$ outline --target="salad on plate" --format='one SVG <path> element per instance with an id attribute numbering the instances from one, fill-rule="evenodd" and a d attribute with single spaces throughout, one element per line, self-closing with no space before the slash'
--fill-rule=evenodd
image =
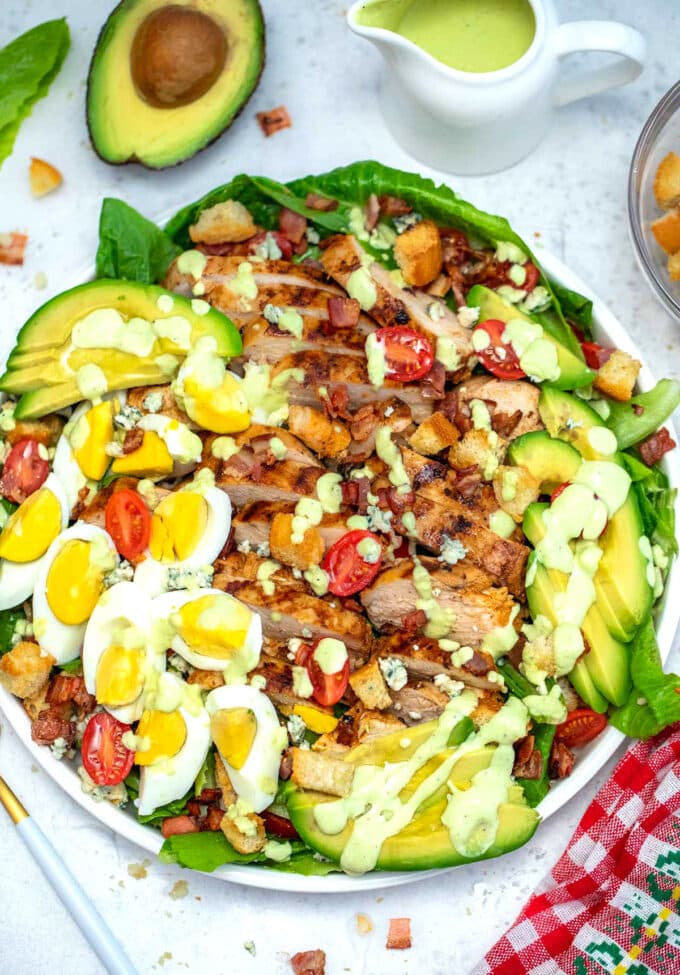
<path id="1" fill-rule="evenodd" d="M 592 337 L 590 300 L 549 280 L 529 248 L 503 218 L 486 214 L 429 180 L 368 161 L 288 184 L 242 175 L 180 211 L 162 231 L 119 200 L 103 202 L 95 279 L 50 299 L 20 329 L 0 382 L 0 684 L 23 702 L 34 740 L 75 764 L 85 792 L 121 806 L 163 834 L 162 858 L 206 871 L 227 863 L 253 863 L 304 874 L 445 867 L 503 854 L 530 840 L 552 782 L 569 776 L 584 746 L 611 725 L 634 737 L 649 737 L 680 718 L 679 678 L 662 673 L 653 618 L 676 549 L 674 501 L 662 457 L 676 447 L 666 422 L 680 400 L 680 384 L 664 379 L 646 393 L 635 390 L 640 364 L 626 351 L 602 346 Z"/>

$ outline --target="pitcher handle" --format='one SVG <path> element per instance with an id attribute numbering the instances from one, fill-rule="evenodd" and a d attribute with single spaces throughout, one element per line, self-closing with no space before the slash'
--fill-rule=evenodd
<path id="1" fill-rule="evenodd" d="M 562 106 L 577 100 L 632 82 L 640 75 L 646 61 L 647 45 L 644 35 L 629 26 L 613 21 L 594 21 L 584 20 L 561 24 L 556 31 L 556 54 L 560 59 L 571 53 L 587 51 L 610 52 L 621 56 L 615 63 L 584 71 L 559 81 L 556 92 L 556 105 Z"/>

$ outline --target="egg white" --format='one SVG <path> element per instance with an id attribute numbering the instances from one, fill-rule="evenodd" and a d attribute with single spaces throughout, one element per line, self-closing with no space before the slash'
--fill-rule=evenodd
<path id="1" fill-rule="evenodd" d="M 49 548 L 40 558 L 26 563 L 13 562 L 5 559 L 0 559 L 0 611 L 17 606 L 32 595 L 41 567 L 49 555 Z M 48 489 L 57 498 L 60 507 L 61 519 L 60 532 L 68 525 L 69 512 L 69 506 L 66 493 L 59 479 L 51 472 L 41 487 Z"/>
<path id="2" fill-rule="evenodd" d="M 79 521 L 58 535 L 43 558 L 36 578 L 32 604 L 34 626 L 40 622 L 36 638 L 42 649 L 51 654 L 55 659 L 57 664 L 65 664 L 76 658 L 80 652 L 86 627 L 88 621 L 78 624 L 65 624 L 56 617 L 47 600 L 47 578 L 53 561 L 67 542 L 74 539 L 89 541 L 98 536 L 102 536 L 107 543 L 118 565 L 119 557 L 112 540 L 106 531 L 96 526 Z"/>
<path id="3" fill-rule="evenodd" d="M 220 710 L 243 707 L 250 709 L 254 713 L 257 723 L 257 729 L 248 757 L 240 770 L 235 769 L 221 756 L 237 795 L 251 805 L 256 814 L 271 805 L 276 794 L 281 756 L 287 741 L 286 733 L 280 724 L 274 706 L 265 693 L 249 685 L 224 685 L 210 692 L 206 700 L 206 710 L 211 717 Z M 269 782 L 273 785 L 273 790 L 265 787 Z"/>
<path id="4" fill-rule="evenodd" d="M 146 635 L 145 656 L 147 667 L 162 673 L 166 668 L 166 652 L 157 652 L 149 638 L 150 618 L 150 602 L 143 590 L 132 582 L 125 581 L 116 584 L 102 594 L 86 625 L 82 653 L 83 674 L 86 687 L 89 693 L 95 695 L 97 672 L 101 657 L 111 644 L 112 631 L 121 621 L 125 621 Z M 125 705 L 117 707 L 102 706 L 120 721 L 129 724 L 139 719 L 143 711 L 145 693 L 143 689 L 137 699 Z"/>
<path id="5" fill-rule="evenodd" d="M 214 595 L 238 602 L 235 598 L 219 590 L 205 588 L 201 589 L 174 591 L 160 595 L 153 600 L 151 610 L 153 619 L 168 619 L 184 605 L 208 595 Z M 259 661 L 262 644 L 262 627 L 260 615 L 251 611 L 251 620 L 242 649 L 238 651 L 240 672 L 246 672 L 256 667 Z M 197 653 L 189 647 L 179 634 L 175 633 L 170 647 L 193 666 L 199 669 L 224 671 L 229 669 L 229 660 L 215 658 Z"/>

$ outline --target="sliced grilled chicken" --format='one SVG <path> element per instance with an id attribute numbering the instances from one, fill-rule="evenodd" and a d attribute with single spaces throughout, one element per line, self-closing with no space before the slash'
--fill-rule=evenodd
<path id="1" fill-rule="evenodd" d="M 237 546 L 247 542 L 253 550 L 269 541 L 269 534 L 272 520 L 277 513 L 294 514 L 295 503 L 261 501 L 245 505 L 233 519 L 234 538 Z M 317 529 L 323 539 L 326 550 L 348 531 L 346 523 L 346 513 L 330 514 L 325 513 Z"/>
<path id="2" fill-rule="evenodd" d="M 483 400 L 489 408 L 492 425 L 504 437 L 509 439 L 518 437 L 527 432 L 544 429 L 538 409 L 540 387 L 529 382 L 501 380 L 488 376 L 475 376 L 467 380 L 456 388 L 459 403 L 467 404 L 474 399 Z"/>
<path id="3" fill-rule="evenodd" d="M 398 691 L 392 691 L 393 705 L 389 710 L 409 726 L 438 718 L 449 702 L 450 697 L 430 682 L 415 681 L 409 683 Z"/>
<path id="4" fill-rule="evenodd" d="M 367 404 L 395 398 L 408 405 L 416 422 L 421 422 L 431 414 L 434 402 L 423 397 L 419 384 L 403 384 L 386 380 L 383 386 L 376 388 L 369 381 L 366 360 L 344 355 L 328 355 L 322 352 L 305 351 L 293 353 L 286 356 L 273 367 L 271 375 L 272 380 L 287 369 L 303 369 L 304 377 L 299 383 L 292 378 L 287 385 L 290 403 L 311 406 L 318 405 L 321 400 L 318 389 L 325 389 L 329 395 L 334 388 L 341 387 L 347 391 L 349 409 L 353 411 Z"/>
<path id="5" fill-rule="evenodd" d="M 259 456 L 251 445 L 245 444 L 238 453 L 226 460 L 213 456 L 211 446 L 215 438 L 210 436 L 204 445 L 203 465 L 213 470 L 216 485 L 226 492 L 235 506 L 239 507 L 253 501 L 289 501 L 296 502 L 302 497 L 315 497 L 317 480 L 326 472 L 316 459 L 312 460 L 306 458 L 303 463 L 288 459 L 276 460 L 269 450 Z M 285 432 L 277 430 L 276 435 L 283 439 Z"/>
<path id="6" fill-rule="evenodd" d="M 312 745 L 313 751 L 343 752 L 356 745 L 381 735 L 390 733 L 406 727 L 406 723 L 394 714 L 365 708 L 359 702 L 345 712 L 341 717 L 334 731 L 323 735 Z"/>
<path id="7" fill-rule="evenodd" d="M 153 413 L 160 413 L 185 424 L 195 430 L 204 429 L 192 421 L 188 416 L 178 405 L 170 385 L 161 386 L 154 385 L 133 388 L 127 391 L 127 405 L 137 408 L 144 414 Z M 149 407 L 149 402 L 155 407 L 152 411 Z M 158 406 L 156 402 L 160 396 L 160 401 Z M 146 399 L 151 395 L 155 399 Z"/>
<path id="8" fill-rule="evenodd" d="M 271 439 L 276 438 L 282 442 L 286 450 L 284 460 L 305 465 L 322 466 L 316 455 L 297 437 L 292 433 L 282 428 L 253 423 L 248 429 L 234 436 L 234 441 L 238 447 L 252 447 L 256 455 L 262 457 L 271 453 Z M 211 443 L 215 440 L 211 438 Z"/>
<path id="9" fill-rule="evenodd" d="M 437 603 L 451 614 L 451 625 L 448 637 L 464 645 L 479 646 L 483 638 L 496 627 L 503 627 L 508 623 L 514 602 L 506 588 L 491 587 L 483 590 L 461 586 L 456 574 L 444 568 L 435 560 L 424 559 L 423 563 L 430 572 L 433 590 L 438 590 L 436 597 Z M 413 562 L 407 558 L 382 572 L 371 585 L 361 593 L 361 601 L 373 625 L 380 630 L 404 627 L 408 618 L 418 611 L 419 597 L 413 581 Z"/>
<path id="10" fill-rule="evenodd" d="M 353 666 L 360 666 L 369 654 L 373 639 L 370 625 L 360 612 L 343 607 L 339 599 L 322 599 L 310 594 L 304 582 L 293 578 L 291 573 L 281 568 L 266 580 L 274 586 L 274 593 L 264 582 L 257 579 L 258 568 L 266 561 L 251 554 L 244 556 L 237 553 L 221 560 L 213 580 L 213 586 L 229 592 L 260 614 L 265 635 L 276 640 L 283 641 L 296 637 L 311 641 L 327 637 L 339 638 L 346 644 Z M 251 579 L 254 568 L 255 580 Z"/>
<path id="11" fill-rule="evenodd" d="M 451 654 L 440 647 L 438 641 L 421 636 L 407 638 L 402 633 L 395 633 L 389 636 L 379 638 L 375 645 L 376 652 L 382 657 L 396 659 L 402 663 L 413 681 L 430 679 L 440 674 L 444 674 L 476 690 L 497 689 L 497 685 L 488 680 L 487 674 L 493 673 L 496 668 L 490 655 L 482 651 L 474 651 L 472 658 L 461 668 L 451 664 Z"/>
<path id="12" fill-rule="evenodd" d="M 307 314 L 301 309 L 303 324 L 301 338 L 293 337 L 291 332 L 283 330 L 263 318 L 247 322 L 242 328 L 243 352 L 246 357 L 255 361 L 275 363 L 290 352 L 292 347 L 301 351 L 321 351 L 361 357 L 365 357 L 365 340 L 368 333 L 375 330 L 376 325 L 364 317 L 359 323 L 356 329 L 332 329 L 320 315 Z"/>
<path id="13" fill-rule="evenodd" d="M 415 327 L 435 340 L 440 337 L 452 338 L 459 355 L 461 366 L 465 366 L 473 353 L 471 342 L 471 331 L 460 324 L 455 314 L 442 302 L 422 291 L 400 287 L 386 268 L 376 262 L 368 263 L 366 253 L 353 235 L 335 237 L 324 250 L 321 259 L 325 271 L 346 288 L 353 272 L 365 265 L 375 287 L 377 300 L 369 310 L 371 316 L 382 326 L 405 325 Z"/>

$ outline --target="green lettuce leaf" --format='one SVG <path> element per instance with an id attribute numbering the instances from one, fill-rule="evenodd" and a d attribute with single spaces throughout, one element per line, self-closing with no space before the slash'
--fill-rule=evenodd
<path id="1" fill-rule="evenodd" d="M 70 39 L 69 31 L 65 18 L 46 22 L 31 29 L 14 40 L 0 51 L 0 165 L 11 154 L 21 122 L 29 115 L 35 103 L 47 94 L 51 83 L 58 73 L 69 49 Z"/>
<path id="2" fill-rule="evenodd" d="M 80 674 L 82 670 L 82 659 L 79 657 L 69 662 L 58 666 L 60 671 L 69 674 Z"/>
<path id="3" fill-rule="evenodd" d="M 264 195 L 255 186 L 250 176 L 241 173 L 227 183 L 215 188 L 197 200 L 178 211 L 165 227 L 165 233 L 182 249 L 194 247 L 189 234 L 189 227 L 196 222 L 202 211 L 229 199 L 236 199 L 248 208 L 256 223 L 268 229 L 273 229 L 276 225 L 280 206 Z M 275 184 L 282 188 L 284 184 Z"/>
<path id="4" fill-rule="evenodd" d="M 290 859 L 283 862 L 270 861 L 263 852 L 248 854 L 240 854 L 228 842 L 222 832 L 201 832 L 203 833 L 182 834 L 166 839 L 159 854 L 159 859 L 166 863 L 175 863 L 188 868 L 205 872 L 212 872 L 220 866 L 231 863 L 244 864 L 252 863 L 265 864 L 270 868 L 285 872 L 299 873 L 306 876 L 315 875 L 321 876 L 341 870 L 337 864 L 329 861 L 317 859 L 312 852 L 300 841 L 291 842 L 292 852 Z"/>
<path id="5" fill-rule="evenodd" d="M 204 789 L 211 788 L 215 788 L 216 783 L 215 778 L 215 752 L 211 749 L 208 753 L 194 783 L 194 797 L 199 796 Z"/>
<path id="6" fill-rule="evenodd" d="M 659 467 L 649 467 L 632 454 L 623 452 L 620 456 L 633 482 L 632 488 L 635 494 L 643 522 L 644 532 L 650 539 L 652 543 L 660 545 L 665 554 L 671 559 L 679 551 L 675 528 L 675 506 L 677 491 L 669 487 L 669 479 Z"/>
<path id="7" fill-rule="evenodd" d="M 610 402 L 610 413 L 605 422 L 616 436 L 620 451 L 633 446 L 652 434 L 666 421 L 680 404 L 680 382 L 669 379 L 661 379 L 651 391 L 636 395 L 629 401 L 624 403 Z M 636 413 L 634 407 L 642 407 L 642 413 Z"/>
<path id="8" fill-rule="evenodd" d="M 628 701 L 622 706 L 610 712 L 610 723 L 628 736 L 644 740 L 658 733 L 668 726 L 680 720 L 680 676 L 673 673 L 664 673 L 659 653 L 653 620 L 650 616 L 642 625 L 630 645 L 631 653 L 630 663 L 633 686 Z"/>
<path id="9" fill-rule="evenodd" d="M 518 777 L 517 781 L 523 788 L 525 797 L 528 805 L 534 808 L 540 804 L 550 790 L 549 770 L 549 760 L 552 746 L 556 731 L 556 726 L 552 724 L 534 724 L 530 732 L 535 738 L 534 744 L 541 754 L 543 762 L 541 776 L 537 779 Z"/>
<path id="10" fill-rule="evenodd" d="M 593 301 L 578 293 L 553 282 L 552 289 L 566 318 L 576 323 L 586 335 L 587 338 L 592 336 L 592 321 Z"/>
<path id="11" fill-rule="evenodd" d="M 147 219 L 123 201 L 115 198 L 105 198 L 102 205 L 99 224 L 99 244 L 96 256 L 96 278 L 116 278 L 146 283 L 154 283 L 162 279 L 169 265 L 181 250 L 157 225 Z"/>
<path id="12" fill-rule="evenodd" d="M 17 622 L 26 618 L 22 609 L 6 609 L 0 611 L 0 656 L 12 649 L 12 639 Z"/>

